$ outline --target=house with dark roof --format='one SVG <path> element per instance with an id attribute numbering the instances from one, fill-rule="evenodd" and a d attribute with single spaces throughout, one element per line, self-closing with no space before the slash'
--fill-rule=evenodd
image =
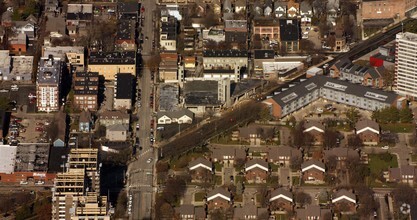
<path id="1" fill-rule="evenodd" d="M 135 36 L 135 20 L 119 20 L 117 27 L 116 38 L 115 42 L 116 46 L 119 50 L 126 51 L 135 51 L 136 47 Z"/>
<path id="2" fill-rule="evenodd" d="M 200 157 L 196 159 L 189 162 L 188 167 L 190 174 L 191 174 L 192 182 L 208 182 L 212 179 L 213 171 L 213 163 L 208 160 L 202 157 Z"/>
<path id="3" fill-rule="evenodd" d="M 307 183 L 318 184 L 324 183 L 324 179 L 326 171 L 325 165 L 321 161 L 315 160 L 308 160 L 310 161 L 305 161 L 301 166 L 302 180 Z"/>
<path id="4" fill-rule="evenodd" d="M 275 127 L 268 126 L 264 126 L 253 124 L 250 125 L 246 127 L 242 127 L 238 129 L 239 133 L 239 140 L 248 142 L 252 145 L 261 145 L 261 143 L 265 143 L 267 141 L 272 141 L 274 138 L 276 132 Z"/>
<path id="5" fill-rule="evenodd" d="M 246 152 L 245 150 L 241 148 L 227 147 L 215 147 L 211 149 L 212 153 L 212 155 L 211 157 L 214 162 L 220 162 L 225 163 L 232 164 L 238 159 L 245 160 L 246 158 Z"/>
<path id="6" fill-rule="evenodd" d="M 159 78 L 161 81 L 168 82 L 178 82 L 179 78 L 182 79 L 182 77 L 178 75 L 179 71 L 178 65 L 179 61 L 179 55 L 175 52 L 162 52 L 164 53 L 160 53 L 160 56 L 161 60 L 159 64 Z"/>
<path id="7" fill-rule="evenodd" d="M 225 42 L 231 43 L 232 47 L 232 48 L 239 49 L 246 48 L 247 46 L 248 29 L 248 25 L 247 20 L 225 20 L 224 30 L 225 34 Z"/>
<path id="8" fill-rule="evenodd" d="M 359 158 L 359 156 L 360 156 L 358 151 L 345 147 L 335 147 L 337 148 L 332 148 L 328 150 L 324 150 L 324 158 L 325 162 L 330 160 L 329 159 L 329 158 L 334 157 L 336 158 L 338 165 L 337 163 L 337 168 L 344 168 L 346 164 L 346 160 L 349 158 Z"/>
<path id="9" fill-rule="evenodd" d="M 279 20 L 280 40 L 281 44 L 284 49 L 288 52 L 294 52 L 299 51 L 299 42 L 301 35 L 300 25 L 298 19 L 281 19 Z"/>
<path id="10" fill-rule="evenodd" d="M 180 206 L 175 208 L 175 212 L 177 219 L 182 220 L 206 220 L 206 217 L 207 215 L 205 210 L 204 207 L 197 207 L 193 205 L 190 205 L 184 204 Z"/>
<path id="11" fill-rule="evenodd" d="M 332 215 L 331 210 L 329 209 L 323 208 L 323 210 L 320 206 L 316 205 L 309 205 L 305 207 L 307 208 L 300 208 L 296 209 L 296 219 L 299 220 L 303 220 L 322 219 L 331 219 Z"/>
<path id="12" fill-rule="evenodd" d="M 271 109 L 272 115 L 277 118 L 281 118 L 299 110 L 319 98 L 341 103 L 362 109 L 373 111 L 376 109 L 381 109 L 387 107 L 394 106 L 398 108 L 401 108 L 404 102 L 399 95 L 395 93 L 376 89 L 348 82 L 321 75 L 317 75 L 300 82 L 294 86 L 277 92 L 272 98 L 266 99 L 263 103 L 267 104 Z"/>
<path id="13" fill-rule="evenodd" d="M 345 189 L 341 189 L 337 191 L 332 195 L 332 203 L 334 206 L 334 211 L 336 212 L 340 212 L 344 214 L 351 214 L 356 212 L 357 201 L 356 196 L 354 193 Z"/>
<path id="14" fill-rule="evenodd" d="M 411 165 L 403 165 L 405 166 L 401 166 L 401 168 L 389 168 L 388 171 L 388 175 L 386 176 L 385 177 L 388 182 L 403 183 L 408 184 L 412 186 L 417 182 L 417 178 L 416 167 Z"/>
<path id="15" fill-rule="evenodd" d="M 217 209 L 221 209 L 226 210 L 232 206 L 232 204 L 231 193 L 224 188 L 220 187 L 217 188 L 209 192 L 206 197 L 207 201 L 207 207 L 209 211 L 210 212 L 211 212 Z"/>
<path id="16" fill-rule="evenodd" d="M 306 1 L 302 1 L 300 4 L 300 10 L 299 8 L 301 19 L 301 23 L 303 23 L 305 25 L 310 24 L 313 16 L 313 9 L 311 5 Z"/>
<path id="17" fill-rule="evenodd" d="M 129 73 L 118 73 L 115 78 L 116 80 L 115 79 L 114 93 L 115 93 L 113 105 L 114 105 L 114 109 L 118 110 L 121 109 L 131 109 L 132 105 L 133 93 L 133 87 L 134 77 Z"/>
<path id="18" fill-rule="evenodd" d="M 159 42 L 160 40 L 160 46 L 161 50 L 166 51 L 176 51 L 177 47 L 177 39 L 178 23 L 177 19 L 173 16 L 166 14 L 166 16 L 162 16 L 161 18 L 160 29 L 160 37 Z"/>
<path id="19" fill-rule="evenodd" d="M 364 145 L 377 145 L 380 141 L 380 127 L 378 123 L 374 121 L 368 119 L 362 118 L 356 123 L 355 128 L 355 134 L 358 135 Z"/>
<path id="20" fill-rule="evenodd" d="M 266 219 L 268 216 L 269 218 L 269 212 L 267 208 L 260 208 L 253 204 L 246 204 L 243 206 L 234 208 L 234 211 L 233 220 L 241 220 L 260 219 Z"/>
<path id="21" fill-rule="evenodd" d="M 105 80 L 115 80 L 116 74 L 121 73 L 129 73 L 133 75 L 131 76 L 136 76 L 136 51 L 124 51 L 122 52 L 90 52 L 88 60 L 88 70 L 92 72 L 97 72 L 101 75 L 104 76 Z"/>
<path id="22" fill-rule="evenodd" d="M 66 21 L 69 36 L 73 38 L 81 36 L 86 35 L 89 28 L 91 28 L 91 24 L 93 20 L 93 4 L 68 4 L 67 6 Z"/>
<path id="23" fill-rule="evenodd" d="M 137 19 L 139 11 L 139 4 L 136 2 L 118 2 L 117 5 L 117 13 L 119 14 L 118 18 L 121 19 L 128 19 L 133 20 Z"/>
<path id="24" fill-rule="evenodd" d="M 377 88 L 382 88 L 384 85 L 383 75 L 386 70 L 384 66 L 374 67 L 370 66 L 366 66 L 354 64 L 349 60 L 343 59 L 340 60 L 330 67 L 330 76 L 334 77 L 354 83 L 360 84 Z"/>
<path id="25" fill-rule="evenodd" d="M 107 127 L 111 125 L 118 124 L 129 126 L 130 120 L 130 115 L 124 111 L 120 111 L 106 111 L 102 112 L 99 116 L 99 119 L 100 125 Z"/>
<path id="26" fill-rule="evenodd" d="M 245 175 L 246 181 L 248 181 L 248 183 L 266 183 L 266 181 L 270 173 L 269 170 L 269 165 L 265 160 L 259 159 L 254 159 L 247 161 L 245 165 L 245 170 L 246 174 Z"/>
<path id="27" fill-rule="evenodd" d="M 273 12 L 275 17 L 278 18 L 285 18 L 287 15 L 287 2 L 283 1 L 278 1 L 274 2 L 274 10 Z"/>
<path id="28" fill-rule="evenodd" d="M 183 123 L 187 124 L 191 124 L 193 121 L 194 117 L 194 113 L 191 111 L 187 109 L 180 109 L 182 110 L 172 111 L 165 111 L 163 112 L 161 111 L 157 113 L 157 120 L 158 124 L 170 124 L 174 123 L 183 124 Z"/>
<path id="29" fill-rule="evenodd" d="M 272 214 L 278 213 L 283 211 L 287 212 L 291 212 L 293 211 L 294 201 L 293 193 L 283 188 L 278 188 L 271 192 L 271 194 L 269 200 L 269 210 L 270 208 Z"/>
<path id="30" fill-rule="evenodd" d="M 246 10 L 246 8 L 247 4 L 245 0 L 235 0 L 234 3 L 234 9 L 235 13 L 239 13 Z"/>
<path id="31" fill-rule="evenodd" d="M 313 143 L 316 145 L 320 145 L 323 143 L 325 127 L 321 122 L 317 121 L 309 120 L 304 123 L 304 128 L 303 133 L 306 133 L 310 135 L 313 139 Z"/>
<path id="32" fill-rule="evenodd" d="M 268 161 L 272 163 L 287 167 L 291 165 L 291 162 L 292 158 L 302 158 L 302 154 L 300 150 L 298 149 L 287 146 L 280 146 L 278 147 L 273 147 L 269 148 L 268 153 Z"/>
<path id="33" fill-rule="evenodd" d="M 76 72 L 73 77 L 73 85 L 74 94 L 73 103 L 76 108 L 83 110 L 87 110 L 96 111 L 98 106 L 98 95 L 99 77 L 97 72 Z"/>

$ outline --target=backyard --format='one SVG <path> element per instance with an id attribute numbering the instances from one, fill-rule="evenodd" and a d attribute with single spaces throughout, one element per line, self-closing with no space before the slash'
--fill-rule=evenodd
<path id="1" fill-rule="evenodd" d="M 375 187 L 386 187 L 392 184 L 388 183 L 383 182 L 383 172 L 388 170 L 388 168 L 394 168 L 398 167 L 398 163 L 397 158 L 396 156 L 389 153 L 384 153 L 380 154 L 370 154 L 369 157 L 369 163 L 368 163 L 370 170 L 370 178 L 368 178 L 368 182 L 370 186 Z"/>
<path id="2" fill-rule="evenodd" d="M 414 128 L 415 128 L 414 124 L 410 123 L 397 123 L 383 124 L 381 123 L 380 125 L 382 130 L 385 131 L 389 131 L 393 133 L 409 133 L 413 132 Z"/>

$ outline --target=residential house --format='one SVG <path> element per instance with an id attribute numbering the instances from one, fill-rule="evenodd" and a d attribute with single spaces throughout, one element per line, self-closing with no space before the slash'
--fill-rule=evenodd
<path id="1" fill-rule="evenodd" d="M 80 113 L 79 120 L 79 132 L 90 132 L 92 128 L 93 122 L 91 113 L 87 110 L 88 111 L 83 111 Z"/>
<path id="2" fill-rule="evenodd" d="M 205 210 L 204 207 L 196 207 L 193 205 L 184 204 L 180 206 L 175 208 L 175 213 L 177 217 L 177 219 L 182 220 L 205 220 L 207 219 L 206 216 L 207 215 Z"/>
<path id="3" fill-rule="evenodd" d="M 300 150 L 298 149 L 287 146 L 282 146 L 278 147 L 273 147 L 269 148 L 268 155 L 268 161 L 272 163 L 287 167 L 291 165 L 291 160 L 296 158 L 301 159 L 302 159 L 302 154 Z"/>
<path id="4" fill-rule="evenodd" d="M 231 44 L 233 49 L 240 49 L 247 48 L 248 29 L 247 24 L 247 20 L 225 20 L 225 29 L 224 27 L 225 35 L 225 41 Z"/>
<path id="5" fill-rule="evenodd" d="M 195 51 L 195 47 L 196 43 L 197 33 L 196 29 L 195 29 L 191 26 L 185 26 L 182 32 L 183 34 L 184 32 L 184 40 L 183 38 L 184 46 L 184 51 L 190 52 L 191 53 Z"/>
<path id="6" fill-rule="evenodd" d="M 135 20 L 119 20 L 117 30 L 115 44 L 116 42 L 116 48 L 123 51 L 135 51 L 136 47 L 135 36 L 136 27 L 135 29 Z"/>
<path id="7" fill-rule="evenodd" d="M 248 161 L 247 161 L 245 165 L 245 173 L 246 171 L 245 177 L 249 184 L 250 183 L 266 183 L 266 181 L 269 175 L 269 167 L 268 163 L 264 160 L 260 159 L 253 159 Z"/>
<path id="8" fill-rule="evenodd" d="M 129 73 L 117 73 L 115 79 L 115 86 L 114 93 L 115 93 L 113 105 L 114 109 L 118 110 L 119 109 L 131 109 L 132 105 L 133 93 L 133 83 L 134 77 Z"/>
<path id="9" fill-rule="evenodd" d="M 189 162 L 188 166 L 190 174 L 191 174 L 192 182 L 207 182 L 211 180 L 212 179 L 213 171 L 213 164 L 209 161 L 202 157 L 200 157 L 196 159 Z"/>
<path id="10" fill-rule="evenodd" d="M 243 206 L 234 208 L 234 211 L 233 220 L 241 220 L 260 219 L 264 219 L 268 217 L 269 217 L 269 213 L 267 209 L 268 208 L 260 208 L 253 204 L 246 204 Z"/>
<path id="11" fill-rule="evenodd" d="M 193 56 L 185 56 L 183 57 L 184 67 L 185 71 L 195 72 L 196 66 L 196 58 Z"/>
<path id="12" fill-rule="evenodd" d="M 139 11 L 139 4 L 136 2 L 118 2 L 117 5 L 117 12 L 119 16 L 117 17 L 120 19 L 126 20 L 127 19 L 133 20 L 137 19 Z"/>
<path id="13" fill-rule="evenodd" d="M 329 209 L 323 209 L 318 205 L 307 205 L 306 208 L 302 208 L 296 209 L 296 220 L 300 220 L 327 219 L 331 219 L 332 215 L 331 210 Z"/>
<path id="14" fill-rule="evenodd" d="M 84 47 L 80 46 L 53 46 L 55 47 L 44 46 L 42 49 L 42 56 L 45 57 L 49 57 L 47 56 L 52 55 L 55 57 L 59 58 L 67 63 L 68 70 L 75 67 L 76 71 L 83 72 L 85 69 L 85 54 Z"/>
<path id="15" fill-rule="evenodd" d="M 74 84 L 73 91 L 74 89 L 73 103 L 74 107 L 78 109 L 85 110 L 96 111 L 98 106 L 98 87 L 99 81 L 97 72 L 76 72 L 73 77 L 73 86 Z"/>
<path id="16" fill-rule="evenodd" d="M 239 139 L 242 141 L 246 141 L 250 142 L 251 145 L 261 145 L 261 143 L 265 143 L 267 141 L 271 141 L 274 139 L 275 133 L 275 127 L 267 126 L 262 126 L 253 124 L 246 127 L 239 128 Z"/>
<path id="17" fill-rule="evenodd" d="M 263 6 L 261 1 L 255 1 L 253 4 L 253 6 L 255 17 L 259 17 L 263 16 Z"/>
<path id="18" fill-rule="evenodd" d="M 339 168 L 344 168 L 346 164 L 346 160 L 349 158 L 359 158 L 359 152 L 355 150 L 345 147 L 335 147 L 337 148 L 332 148 L 328 150 L 324 150 L 324 157 L 325 161 L 328 161 L 330 157 L 335 157 L 338 163 L 337 166 Z"/>
<path id="19" fill-rule="evenodd" d="M 313 12 L 312 7 L 307 1 L 302 1 L 300 4 L 300 9 L 301 23 L 304 25 L 309 25 L 313 16 Z"/>
<path id="20" fill-rule="evenodd" d="M 218 187 L 207 194 L 206 199 L 207 197 L 207 207 L 209 211 L 209 212 L 217 209 L 221 209 L 226 210 L 231 207 L 232 203 L 231 197 L 231 193 L 224 188 L 220 187 Z"/>
<path id="21" fill-rule="evenodd" d="M 283 211 L 288 212 L 292 212 L 293 210 L 294 201 L 293 194 L 289 191 L 283 188 L 277 188 L 271 192 L 271 195 L 269 201 L 269 210 L 270 208 L 272 214 L 278 213 Z"/>
<path id="22" fill-rule="evenodd" d="M 344 30 L 342 29 L 337 29 L 335 32 L 335 46 L 333 47 L 333 51 L 338 52 L 343 52 L 347 50 L 346 37 L 344 34 Z"/>
<path id="23" fill-rule="evenodd" d="M 67 114 L 61 111 L 58 111 L 54 116 L 54 121 L 56 125 L 57 133 L 57 137 L 52 140 L 54 148 L 55 147 L 65 147 L 67 143 L 68 137 L 68 127 L 67 120 L 68 122 Z"/>
<path id="24" fill-rule="evenodd" d="M 224 147 L 220 148 L 216 147 L 212 149 L 211 148 L 212 154 L 212 160 L 215 162 L 220 162 L 229 164 L 233 164 L 235 161 L 236 160 L 240 159 L 241 160 L 245 160 L 246 158 L 246 154 L 245 150 L 241 148 L 228 147 Z"/>
<path id="25" fill-rule="evenodd" d="M 60 104 L 62 96 L 61 91 L 61 86 L 63 67 L 63 62 L 58 58 L 56 58 L 51 55 L 47 57 L 42 57 L 39 62 L 37 74 L 36 88 L 37 98 L 37 108 L 39 112 L 47 112 L 58 111 Z"/>
<path id="26" fill-rule="evenodd" d="M 179 79 L 178 74 L 178 67 L 179 57 L 177 53 L 171 52 L 173 53 L 167 52 L 161 52 L 160 55 L 161 61 L 159 65 L 159 77 L 161 81 L 168 82 L 178 82 Z"/>
<path id="27" fill-rule="evenodd" d="M 301 165 L 302 179 L 304 182 L 309 183 L 317 184 L 324 183 L 324 179 L 326 170 L 325 167 L 324 163 L 321 162 L 316 160 L 308 160 L 310 161 L 306 161 Z"/>
<path id="28" fill-rule="evenodd" d="M 248 65 L 248 55 L 247 51 L 241 50 L 243 51 L 233 50 L 204 50 L 203 53 L 203 61 L 204 73 L 207 70 L 233 70 L 234 74 L 230 76 L 230 80 L 236 81 L 240 81 L 242 77 L 246 77 L 241 73 L 245 71 Z M 205 74 L 203 78 L 218 78 L 219 76 L 215 76 L 211 75 L 211 77 Z M 221 75 L 220 78 L 224 78 Z"/>
<path id="29" fill-rule="evenodd" d="M 163 15 L 162 15 L 161 19 L 160 30 L 160 37 L 159 41 L 161 50 L 164 51 L 176 51 L 177 47 L 177 40 L 178 22 L 176 18 L 167 14 Z"/>
<path id="30" fill-rule="evenodd" d="M 107 126 L 106 131 L 106 139 L 110 141 L 116 141 L 114 142 L 122 141 L 126 141 L 128 136 L 128 132 L 129 128 L 125 125 L 119 124 L 115 124 L 113 125 Z"/>
<path id="31" fill-rule="evenodd" d="M 247 5 L 246 0 L 235 0 L 234 3 L 234 9 L 235 13 L 242 13 L 246 11 L 246 7 Z"/>
<path id="32" fill-rule="evenodd" d="M 274 4 L 274 14 L 276 18 L 285 18 L 287 15 L 287 2 L 283 1 L 276 1 Z"/>
<path id="33" fill-rule="evenodd" d="M 68 4 L 67 7 L 66 19 L 66 23 L 68 31 L 69 36 L 74 39 L 81 36 L 85 36 L 88 34 L 88 30 L 91 28 L 91 24 L 93 20 L 93 4 Z"/>
<path id="34" fill-rule="evenodd" d="M 319 145 L 323 144 L 324 137 L 323 137 L 325 129 L 325 127 L 321 122 L 317 121 L 309 120 L 311 121 L 306 121 L 304 124 L 304 128 L 303 132 L 306 133 L 307 133 L 312 136 L 313 140 L 313 142 L 315 145 Z"/>
<path id="35" fill-rule="evenodd" d="M 158 124 L 170 124 L 175 123 L 182 124 L 186 123 L 187 124 L 191 124 L 193 121 L 194 117 L 194 113 L 191 111 L 187 109 L 183 109 L 176 111 L 158 112 L 157 115 L 157 120 Z"/>
<path id="36" fill-rule="evenodd" d="M 100 125 L 107 127 L 111 125 L 119 124 L 127 126 L 129 126 L 130 120 L 130 115 L 128 114 L 124 111 L 103 111 L 99 116 L 99 121 Z"/>
<path id="37" fill-rule="evenodd" d="M 345 189 L 341 189 L 337 191 L 332 195 L 332 203 L 334 206 L 334 211 L 336 212 L 340 212 L 345 214 L 348 213 L 355 213 L 356 211 L 357 200 L 356 199 L 356 195 L 350 191 L 349 191 Z"/>
<path id="38" fill-rule="evenodd" d="M 300 33 L 300 25 L 298 19 L 281 19 L 279 20 L 280 40 L 281 46 L 288 52 L 297 52 L 299 49 L 299 42 L 301 34 Z"/>
<path id="39" fill-rule="evenodd" d="M 280 22 L 274 19 L 254 19 L 253 22 L 253 33 L 254 37 L 257 36 L 261 39 L 265 39 L 275 43 L 280 41 Z"/>
<path id="40" fill-rule="evenodd" d="M 26 34 L 27 37 L 31 45 L 36 38 L 36 23 L 31 22 L 33 21 L 28 21 L 27 19 L 24 21 L 14 21 L 14 27 L 13 25 L 14 33 L 21 33 Z"/>
<path id="41" fill-rule="evenodd" d="M 17 33 L 17 34 L 13 36 L 9 36 L 9 49 L 10 53 L 17 55 L 22 55 L 26 53 L 27 49 L 27 35 L 24 33 Z"/>
<path id="42" fill-rule="evenodd" d="M 404 183 L 408 184 L 412 186 L 413 186 L 416 181 L 417 181 L 416 168 L 415 166 L 407 165 L 403 165 L 405 166 L 401 166 L 401 168 L 389 168 L 388 171 L 387 181 L 389 182 Z"/>
<path id="43" fill-rule="evenodd" d="M 265 0 L 264 5 L 264 7 L 263 12 L 264 16 L 268 17 L 272 16 L 273 6 L 273 1 L 271 0 Z"/>
<path id="44" fill-rule="evenodd" d="M 386 71 L 383 66 L 378 67 L 374 67 L 364 66 L 356 64 L 351 63 L 351 61 L 347 60 L 340 60 L 334 64 L 331 68 L 331 72 L 330 74 L 332 77 L 336 77 L 342 80 L 346 80 L 353 83 L 360 84 L 377 88 L 381 88 L 384 86 L 383 77 L 384 71 Z"/>
<path id="45" fill-rule="evenodd" d="M 380 127 L 378 123 L 374 121 L 367 119 L 362 118 L 358 121 L 355 126 L 355 134 L 358 135 L 364 145 L 376 145 L 379 143 L 380 139 Z"/>
<path id="46" fill-rule="evenodd" d="M 132 51 L 126 51 L 124 52 L 91 52 L 88 61 L 88 71 L 93 72 L 98 72 L 100 75 L 104 76 L 105 80 L 115 80 L 116 73 L 129 73 L 133 75 L 131 76 L 136 76 L 136 52 Z"/>
<path id="47" fill-rule="evenodd" d="M 293 0 L 289 0 L 287 3 L 287 14 L 288 18 L 297 18 L 300 14 L 300 7 L 299 3 L 297 3 Z"/>
<path id="48" fill-rule="evenodd" d="M 46 33 L 49 33 L 49 35 L 46 35 L 44 39 L 44 46 L 52 46 L 52 41 L 55 39 L 61 39 L 67 35 L 66 23 L 65 18 L 64 16 L 48 16 L 48 18 L 46 21 Z"/>
<path id="49" fill-rule="evenodd" d="M 47 14 L 52 15 L 50 14 L 54 15 L 55 13 L 55 15 L 60 12 L 60 7 L 59 0 L 45 0 L 45 4 L 44 9 Z M 48 17 L 50 17 L 49 15 Z"/>

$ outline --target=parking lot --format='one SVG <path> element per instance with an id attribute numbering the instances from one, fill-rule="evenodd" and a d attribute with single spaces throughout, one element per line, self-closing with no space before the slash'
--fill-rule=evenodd
<path id="1" fill-rule="evenodd" d="M 0 86 L 0 97 L 4 97 L 8 99 L 10 101 L 15 101 L 16 103 L 16 111 L 22 111 L 26 113 L 34 113 L 36 110 L 36 99 L 31 99 L 29 98 L 29 94 L 36 95 L 36 86 L 34 85 L 17 85 L 17 89 L 12 90 L 11 88 L 12 84 L 6 84 L 2 83 Z"/>
<path id="2" fill-rule="evenodd" d="M 36 115 L 16 114 L 11 115 L 11 120 L 7 137 L 10 142 L 16 143 L 16 141 L 20 143 L 48 143 L 46 131 L 48 126 L 52 119 L 53 115 Z"/>

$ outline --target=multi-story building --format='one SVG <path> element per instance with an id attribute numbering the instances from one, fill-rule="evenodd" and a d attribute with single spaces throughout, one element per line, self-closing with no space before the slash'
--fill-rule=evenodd
<path id="1" fill-rule="evenodd" d="M 117 74 L 116 75 L 115 86 L 114 109 L 131 109 L 133 96 L 133 78 L 131 74 L 127 73 L 119 73 Z"/>
<path id="2" fill-rule="evenodd" d="M 58 111 L 59 109 L 61 97 L 61 83 L 62 77 L 63 63 L 60 58 L 55 58 L 51 55 L 46 58 L 44 57 L 40 59 L 39 64 L 37 75 L 36 87 L 37 95 L 37 105 L 38 111 L 43 112 L 47 112 Z"/>
<path id="3" fill-rule="evenodd" d="M 83 110 L 87 110 L 96 111 L 98 102 L 97 98 L 98 94 L 98 84 L 99 78 L 97 72 L 76 72 L 74 76 L 74 94 L 73 103 L 76 108 Z"/>
<path id="4" fill-rule="evenodd" d="M 105 80 L 114 80 L 117 73 L 129 73 L 136 77 L 136 55 L 134 51 L 127 51 L 125 52 L 91 52 L 88 61 L 88 71 L 93 72 L 97 72 L 101 75 L 104 76 Z"/>
<path id="5" fill-rule="evenodd" d="M 384 20 L 396 18 L 404 18 L 408 14 L 416 9 L 417 5 L 417 0 L 378 0 L 376 1 L 369 0 L 365 1 L 361 1 L 362 5 L 361 10 L 363 20 L 373 20 L 375 19 Z"/>
<path id="6" fill-rule="evenodd" d="M 135 51 L 136 47 L 135 40 L 135 21 L 133 20 L 120 20 L 118 26 L 116 37 L 116 46 L 119 50 L 126 51 Z"/>
<path id="7" fill-rule="evenodd" d="M 397 44 L 396 48 L 395 69 L 395 78 L 396 90 L 399 94 L 415 99 L 417 98 L 417 38 L 417 34 L 407 32 L 397 34 L 396 38 Z"/>
<path id="8" fill-rule="evenodd" d="M 57 174 L 54 184 L 52 199 L 52 219 L 57 220 L 75 220 L 84 219 L 109 220 L 107 200 L 107 196 L 100 196 L 100 175 L 98 163 L 98 149 L 84 148 L 82 149 L 72 149 L 68 157 L 68 162 L 67 171 Z"/>
<path id="9" fill-rule="evenodd" d="M 54 58 L 59 58 L 63 61 L 67 62 L 68 67 L 73 67 L 82 70 L 84 70 L 85 64 L 85 56 L 84 47 L 78 46 L 57 46 L 53 47 L 43 47 L 42 50 L 42 55 L 43 57 L 47 57 L 52 54 Z"/>
<path id="10" fill-rule="evenodd" d="M 321 98 L 363 109 L 373 111 L 377 109 L 381 109 L 386 107 L 393 106 L 398 108 L 402 108 L 404 104 L 404 100 L 395 93 L 376 89 L 369 87 L 351 83 L 346 81 L 338 80 L 333 78 L 320 75 L 315 76 L 307 79 L 294 86 L 280 92 L 276 95 L 263 102 L 269 106 L 272 115 L 277 118 L 282 118 L 306 106 L 316 100 Z"/>
<path id="11" fill-rule="evenodd" d="M 211 74 L 205 74 L 204 78 L 228 78 L 234 81 L 240 81 L 243 76 L 243 71 L 247 69 L 248 63 L 248 54 L 246 50 L 241 51 L 237 50 L 207 50 L 203 52 L 203 61 L 204 71 Z"/>
<path id="12" fill-rule="evenodd" d="M 174 16 L 170 16 L 166 10 L 162 12 L 166 12 L 161 15 L 160 34 L 160 46 L 162 50 L 169 51 L 175 51 L 177 48 L 177 41 L 177 20 Z"/>
<path id="13" fill-rule="evenodd" d="M 257 34 L 261 38 L 266 38 L 272 41 L 278 42 L 280 39 L 280 25 L 278 21 L 270 19 L 261 19 L 257 20 L 253 20 L 253 33 L 256 37 Z"/>
<path id="14" fill-rule="evenodd" d="M 87 30 L 91 28 L 91 24 L 93 20 L 94 16 L 93 15 L 93 5 L 91 4 L 68 4 L 67 6 L 66 21 L 67 28 L 69 36 L 72 38 L 78 37 L 87 35 Z"/>

